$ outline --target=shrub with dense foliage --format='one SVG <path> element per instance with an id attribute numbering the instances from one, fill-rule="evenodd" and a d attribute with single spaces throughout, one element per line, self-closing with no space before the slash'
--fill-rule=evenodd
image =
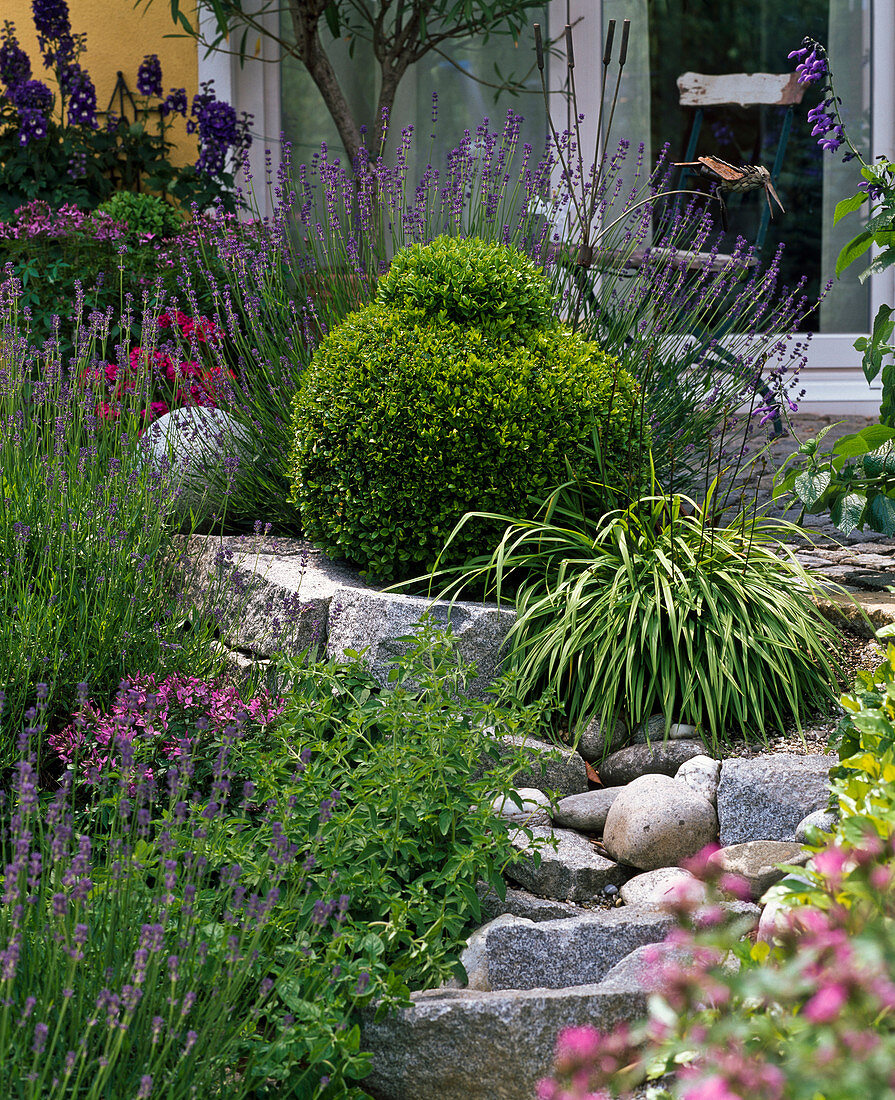
<path id="1" fill-rule="evenodd" d="M 387 273 L 377 284 L 377 300 L 394 308 L 420 312 L 430 320 L 447 321 L 480 329 L 521 342 L 531 333 L 550 327 L 555 320 L 555 303 L 548 283 L 533 262 L 517 249 L 476 237 L 466 239 L 441 236 L 427 245 L 413 244 L 397 253 Z"/>
<path id="2" fill-rule="evenodd" d="M 182 219 L 172 205 L 157 196 L 142 192 L 118 191 L 98 207 L 100 211 L 107 214 L 114 220 L 126 226 L 131 236 L 138 239 L 171 237 L 177 233 L 182 224 Z"/>
<path id="3" fill-rule="evenodd" d="M 644 446 L 637 384 L 600 349 L 548 318 L 549 291 L 531 263 L 514 250 L 446 239 L 397 262 L 398 274 L 386 283 L 380 297 L 416 307 L 397 309 L 381 300 L 351 315 L 321 343 L 295 401 L 293 474 L 295 495 L 307 535 L 329 553 L 345 557 L 383 580 L 399 579 L 432 568 L 452 528 L 467 511 L 478 510 L 527 514 L 530 496 L 542 494 L 582 458 L 594 419 L 604 425 L 606 454 L 622 456 L 614 472 Z M 501 532 L 493 523 L 469 524 L 451 546 L 449 560 L 458 561 L 491 548 Z M 437 290 L 437 270 L 446 270 L 447 285 L 457 290 L 456 306 L 448 306 Z M 521 282 L 530 289 L 520 295 L 520 324 L 515 327 L 512 291 Z M 484 304 L 483 324 L 474 324 L 478 300 Z"/>

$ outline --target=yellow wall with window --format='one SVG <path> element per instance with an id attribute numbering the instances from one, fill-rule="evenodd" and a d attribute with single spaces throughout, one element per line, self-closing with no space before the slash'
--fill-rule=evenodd
<path id="1" fill-rule="evenodd" d="M 122 72 L 129 88 L 136 97 L 136 72 L 145 55 L 156 53 L 161 61 L 163 90 L 185 87 L 190 102 L 197 89 L 198 75 L 198 56 L 195 41 L 188 38 L 166 38 L 165 34 L 176 33 L 178 29 L 172 21 L 167 0 L 157 0 L 148 7 L 134 8 L 134 0 L 68 0 L 72 33 L 86 33 L 86 48 L 80 62 L 95 83 L 99 111 L 106 111 L 115 85 L 118 71 Z M 2 0 L 0 7 L 0 22 L 7 20 L 15 24 L 17 41 L 31 58 L 33 78 L 44 81 L 55 90 L 55 82 L 50 71 L 44 68 L 33 23 L 30 0 Z M 178 119 L 170 134 L 171 139 L 182 145 L 172 158 L 177 163 L 188 163 L 196 158 L 195 138 L 186 136 L 183 120 Z"/>

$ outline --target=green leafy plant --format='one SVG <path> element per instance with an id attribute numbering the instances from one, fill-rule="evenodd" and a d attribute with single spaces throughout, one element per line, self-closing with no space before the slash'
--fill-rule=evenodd
<path id="1" fill-rule="evenodd" d="M 507 527 L 492 556 L 468 564 L 451 587 L 456 593 L 469 578 L 487 582 L 487 592 L 500 600 L 516 588 L 517 618 L 507 638 L 508 656 L 529 692 L 556 689 L 572 729 L 598 713 L 603 723 L 621 714 L 632 726 L 659 711 L 671 721 L 694 723 L 713 749 L 736 729 L 764 736 L 769 726 L 783 727 L 790 712 L 799 723 L 808 708 L 828 702 L 835 695 L 838 667 L 827 648 L 839 636 L 810 603 L 816 585 L 782 542 L 780 528 L 743 513 L 727 526 L 713 526 L 708 519 L 714 484 L 702 506 L 686 496 L 653 492 L 603 516 L 591 510 L 575 480 L 554 491 L 532 521 L 490 514 L 484 517 Z"/>
<path id="2" fill-rule="evenodd" d="M 541 705 L 510 709 L 467 699 L 456 703 L 469 669 L 458 657 L 450 634 L 425 619 L 412 637 L 405 638 L 406 652 L 392 663 L 384 689 L 357 661 L 313 663 L 285 662 L 291 683 L 275 735 L 284 748 L 250 764 L 258 803 L 277 792 L 298 755 L 311 752 L 303 780 L 321 801 L 338 791 L 326 830 L 326 843 L 317 850 L 314 880 L 323 885 L 332 874 L 353 900 L 345 936 L 378 935 L 382 945 L 381 961 L 391 968 L 393 980 L 412 988 L 431 987 L 460 972 L 458 958 L 464 939 L 482 915 L 476 884 L 484 881 L 503 897 L 506 891 L 500 871 L 520 856 L 509 843 L 509 822 L 496 816 L 490 806 L 495 795 L 512 799 L 513 775 L 532 763 L 522 752 L 503 750 L 485 730 L 496 725 L 508 733 L 529 734 L 540 728 Z M 305 826 L 300 818 L 287 831 Z"/>
<path id="3" fill-rule="evenodd" d="M 182 219 L 171 204 L 156 196 L 143 192 L 117 191 L 110 198 L 100 205 L 99 210 L 105 212 L 114 220 L 127 226 L 128 231 L 136 238 L 156 237 L 160 238 L 174 236 L 182 225 Z"/>
<path id="4" fill-rule="evenodd" d="M 816 437 L 806 440 L 795 454 L 790 456 L 775 475 L 773 494 L 775 501 L 793 493 L 802 505 L 802 515 L 829 513 L 834 524 L 845 533 L 864 526 L 890 536 L 895 532 L 895 428 L 881 423 L 869 425 L 858 432 L 843 436 L 827 451 L 820 450 L 821 441 L 834 425 L 827 426 Z M 785 472 L 791 462 L 794 467 Z"/>
<path id="5" fill-rule="evenodd" d="M 853 346 L 863 354 L 863 371 L 869 383 L 881 375 L 882 387 L 880 422 L 839 440 L 829 452 L 820 452 L 819 445 L 828 428 L 802 445 L 800 466 L 775 483 L 775 498 L 792 492 L 808 513 L 829 512 L 835 525 L 846 533 L 864 526 L 887 535 L 895 534 L 895 455 L 891 442 L 895 437 L 895 364 L 884 362 L 895 354 L 892 338 L 895 325 L 893 306 L 880 305 L 869 337 L 860 337 Z M 870 215 L 861 231 L 842 248 L 836 264 L 837 277 L 875 245 L 877 253 L 859 277 L 861 282 L 895 264 L 895 163 L 885 156 L 878 157 L 878 163 L 869 165 L 850 137 L 843 122 L 826 51 L 819 43 L 807 38 L 803 48 L 789 55 L 799 58 L 800 83 L 824 82 L 825 101 L 808 113 L 822 146 L 834 153 L 846 145 L 845 159 L 857 160 L 864 181 L 855 194 L 840 201 L 835 208 L 834 225 L 844 217 L 860 212 L 867 202 L 871 206 Z"/>
<path id="6" fill-rule="evenodd" d="M 613 468 L 619 481 L 646 451 L 636 383 L 597 347 L 558 325 L 528 334 L 525 343 L 419 312 L 395 310 L 378 302 L 351 315 L 324 339 L 294 401 L 293 489 L 308 537 L 329 553 L 348 558 L 382 580 L 398 580 L 431 568 L 460 517 L 474 509 L 525 513 L 529 494 L 541 492 L 565 476 L 566 461 L 576 464 L 594 418 L 605 423 L 605 453 L 620 456 Z M 492 546 L 498 530 L 493 523 L 468 524 L 454 540 L 447 558 L 455 563 Z"/>
<path id="7" fill-rule="evenodd" d="M 314 796 L 298 759 L 262 804 L 233 771 L 233 745 L 243 731 L 239 716 L 228 726 L 205 782 L 196 783 L 203 764 L 195 743 L 208 736 L 188 727 L 176 740 L 177 751 L 165 772 L 155 775 L 125 754 L 134 726 L 153 722 L 152 706 L 125 696 L 114 722 L 120 735 L 118 760 L 105 762 L 86 783 L 67 771 L 52 794 L 39 792 L 35 758 L 25 749 L 3 791 L 7 807 L 0 842 L 5 874 L 0 916 L 3 967 L 0 973 L 0 1087 L 4 1096 L 22 1100 L 123 1097 L 273 1097 L 347 1097 L 366 1066 L 354 1012 L 385 985 L 377 936 L 342 937 L 350 900 L 330 878 L 311 876 L 315 855 L 325 842 L 327 807 L 306 802 Z M 40 736 L 48 702 L 41 698 L 27 718 L 31 734 Z M 294 829 L 297 806 L 308 826 L 293 845 L 283 840 L 286 828 Z"/>

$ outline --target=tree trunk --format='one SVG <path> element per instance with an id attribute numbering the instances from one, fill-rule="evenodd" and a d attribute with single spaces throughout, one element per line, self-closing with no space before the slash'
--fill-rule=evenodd
<path id="1" fill-rule="evenodd" d="M 353 169 L 356 166 L 362 145 L 360 129 L 340 86 L 338 78 L 323 47 L 318 28 L 325 2 L 321 5 L 320 0 L 290 0 L 290 11 L 296 42 L 297 54 L 314 81 L 334 122 Z"/>

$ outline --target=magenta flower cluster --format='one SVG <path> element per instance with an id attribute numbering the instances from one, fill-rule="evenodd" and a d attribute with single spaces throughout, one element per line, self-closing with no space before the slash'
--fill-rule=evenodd
<path id="1" fill-rule="evenodd" d="M 679 925 L 647 958 L 650 980 L 665 1006 L 636 1028 L 621 1027 L 605 1034 L 590 1026 L 563 1030 L 557 1041 L 554 1075 L 539 1084 L 538 1100 L 594 1100 L 628 1094 L 625 1089 L 643 1077 L 650 1062 L 675 1061 L 677 1053 L 687 1052 L 672 1090 L 679 1100 L 786 1100 L 794 1096 L 824 1095 L 834 1100 L 853 1095 L 888 1096 L 895 1085 L 892 1056 L 895 1038 L 890 1022 L 895 1008 L 895 972 L 890 945 L 895 837 L 883 838 L 872 829 L 856 844 L 834 841 L 815 854 L 807 871 L 815 885 L 814 902 L 781 910 L 772 932 L 777 945 L 742 946 L 743 922 L 719 903 L 742 895 L 742 885 L 721 872 L 708 849 L 688 865 L 708 888 L 681 892 L 672 903 Z M 840 1083 L 833 1093 L 822 1087 L 826 1081 Z M 729 965 L 732 954 L 739 959 L 739 967 Z"/>
<path id="2" fill-rule="evenodd" d="M 127 226 L 114 220 L 111 216 L 101 211 L 87 213 L 68 203 L 54 210 L 46 201 L 36 199 L 16 209 L 12 220 L 0 223 L 0 239 L 58 239 L 72 236 L 79 233 L 86 233 L 98 240 L 113 242 L 124 239 L 127 234 Z"/>
<path id="3" fill-rule="evenodd" d="M 117 698 L 110 712 L 105 715 L 86 695 L 86 685 L 82 686 L 80 707 L 74 721 L 62 730 L 49 736 L 48 742 L 65 766 L 75 765 L 88 777 L 116 763 L 122 751 L 148 764 L 143 773 L 152 776 L 152 764 L 175 759 L 198 737 L 204 734 L 222 734 L 226 727 L 237 726 L 249 720 L 262 726 L 270 724 L 284 709 L 284 701 L 272 699 L 266 691 L 245 702 L 233 685 L 206 682 L 194 677 L 172 674 L 160 681 L 153 675 L 138 674 L 122 681 Z"/>

